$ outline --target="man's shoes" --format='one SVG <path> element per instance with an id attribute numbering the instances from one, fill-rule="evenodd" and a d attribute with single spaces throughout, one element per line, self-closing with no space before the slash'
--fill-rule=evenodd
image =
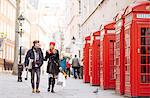
<path id="1" fill-rule="evenodd" d="M 35 93 L 35 89 L 34 90 L 33 88 L 32 93 Z"/>
<path id="2" fill-rule="evenodd" d="M 40 89 L 39 91 L 37 88 L 36 93 L 40 93 Z"/>

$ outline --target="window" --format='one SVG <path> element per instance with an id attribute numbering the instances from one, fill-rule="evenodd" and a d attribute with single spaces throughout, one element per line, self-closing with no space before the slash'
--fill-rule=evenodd
<path id="1" fill-rule="evenodd" d="M 146 47 L 144 46 L 142 47 L 141 48 L 141 54 L 146 54 Z"/>
<path id="2" fill-rule="evenodd" d="M 130 29 L 126 29 L 125 32 L 125 83 L 129 83 L 130 81 Z"/>
<path id="3" fill-rule="evenodd" d="M 149 75 L 150 71 L 150 28 L 141 28 L 141 67 L 140 65 L 141 70 L 141 74 L 140 75 L 141 79 L 141 83 L 150 83 L 150 73 Z"/>
<path id="4" fill-rule="evenodd" d="M 111 80 L 115 78 L 114 75 L 115 77 L 114 68 L 114 45 L 115 41 L 114 40 L 110 40 L 109 44 L 110 42 L 109 47 L 109 53 L 110 59 L 109 57 L 110 70 L 110 78 Z"/>

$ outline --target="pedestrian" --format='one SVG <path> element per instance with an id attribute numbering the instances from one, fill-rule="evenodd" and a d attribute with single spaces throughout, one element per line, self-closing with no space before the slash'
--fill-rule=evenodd
<path id="1" fill-rule="evenodd" d="M 71 75 L 70 70 L 71 65 L 69 61 L 71 60 L 69 59 L 68 57 L 66 61 L 67 73 L 70 78 L 70 73 Z"/>
<path id="2" fill-rule="evenodd" d="M 76 80 L 77 76 L 80 80 L 80 69 L 79 58 L 78 60 L 77 55 L 75 55 L 75 59 L 74 57 L 72 61 L 72 66 L 74 74 L 74 77 Z"/>
<path id="3" fill-rule="evenodd" d="M 66 59 L 62 53 L 62 55 L 60 61 L 60 66 L 62 69 L 62 71 L 66 72 Z"/>
<path id="4" fill-rule="evenodd" d="M 54 93 L 55 93 L 54 90 L 56 76 L 58 75 L 59 71 L 59 52 L 56 48 L 55 50 L 55 42 L 50 42 L 49 46 L 50 46 L 49 50 L 46 51 L 45 61 L 47 61 L 48 59 L 47 72 L 49 76 L 48 79 L 48 91 L 49 93 L 51 88 L 51 92 Z"/>
<path id="5" fill-rule="evenodd" d="M 39 87 L 40 81 L 41 66 L 42 66 L 44 58 L 43 57 L 43 53 L 40 47 L 39 41 L 38 40 L 34 40 L 36 41 L 33 41 L 33 45 L 31 49 L 29 50 L 28 51 L 25 58 L 25 62 L 24 63 L 26 67 L 29 66 L 30 61 L 31 63 L 29 71 L 31 72 L 31 79 L 32 93 L 36 93 L 34 92 L 39 93 L 40 93 Z M 36 83 L 35 82 L 35 73 L 36 75 Z M 36 89 L 35 90 L 35 85 L 36 85 Z"/>
<path id="6" fill-rule="evenodd" d="M 80 78 L 83 79 L 83 59 L 81 59 L 80 62 Z"/>

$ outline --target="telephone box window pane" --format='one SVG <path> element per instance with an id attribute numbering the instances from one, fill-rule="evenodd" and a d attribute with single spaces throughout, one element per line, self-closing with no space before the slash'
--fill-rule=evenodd
<path id="1" fill-rule="evenodd" d="M 150 64 L 150 56 L 148 56 L 148 64 Z"/>
<path id="2" fill-rule="evenodd" d="M 141 37 L 141 45 L 146 45 L 146 38 L 145 37 Z"/>
<path id="3" fill-rule="evenodd" d="M 147 35 L 150 36 L 150 28 L 147 28 Z"/>
<path id="4" fill-rule="evenodd" d="M 146 35 L 145 31 L 146 33 L 146 28 L 141 28 L 141 36 L 145 36 Z"/>
<path id="5" fill-rule="evenodd" d="M 146 54 L 146 47 L 141 47 L 141 54 Z"/>
<path id="6" fill-rule="evenodd" d="M 141 64 L 146 64 L 146 56 L 141 56 Z"/>
<path id="7" fill-rule="evenodd" d="M 146 83 L 146 75 L 141 75 L 141 81 L 142 83 Z"/>
<path id="8" fill-rule="evenodd" d="M 150 75 L 147 75 L 147 83 L 150 83 Z"/>
<path id="9" fill-rule="evenodd" d="M 147 66 L 147 73 L 150 73 L 150 66 Z"/>
<path id="10" fill-rule="evenodd" d="M 148 47 L 148 54 L 150 54 L 150 47 Z"/>
<path id="11" fill-rule="evenodd" d="M 141 73 L 146 73 L 146 66 L 144 65 L 142 66 L 141 67 Z"/>
<path id="12" fill-rule="evenodd" d="M 147 40 L 147 45 L 150 45 L 150 37 L 148 37 Z"/>

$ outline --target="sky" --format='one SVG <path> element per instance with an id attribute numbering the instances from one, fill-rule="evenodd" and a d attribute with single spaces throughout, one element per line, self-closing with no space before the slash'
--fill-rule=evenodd
<path id="1" fill-rule="evenodd" d="M 40 12 L 43 16 L 41 21 L 50 28 L 51 32 L 53 32 L 64 31 L 65 25 L 66 24 L 65 21 L 65 9 L 66 11 L 65 2 L 67 0 L 40 0 L 39 5 L 39 10 Z"/>

